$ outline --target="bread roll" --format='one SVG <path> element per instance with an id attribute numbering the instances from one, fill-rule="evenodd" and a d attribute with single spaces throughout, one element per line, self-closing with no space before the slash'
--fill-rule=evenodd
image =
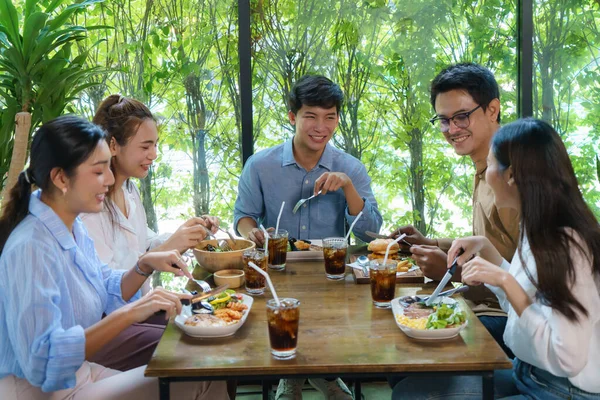
<path id="1" fill-rule="evenodd" d="M 376 253 L 380 253 L 385 254 L 387 247 L 392 241 L 393 243 L 393 239 L 376 239 L 371 241 L 368 246 L 368 250 Z M 394 254 L 398 252 L 400 248 L 398 243 L 394 243 L 389 250 L 389 254 Z"/>

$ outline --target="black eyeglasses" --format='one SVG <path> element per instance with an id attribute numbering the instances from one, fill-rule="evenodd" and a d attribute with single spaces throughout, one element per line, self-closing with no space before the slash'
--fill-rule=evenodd
<path id="1" fill-rule="evenodd" d="M 438 121 L 441 132 L 445 133 L 449 131 L 450 127 L 450 120 L 454 123 L 456 127 L 463 129 L 469 127 L 470 123 L 469 116 L 482 106 L 478 104 L 478 106 L 468 112 L 462 113 L 457 114 L 449 118 L 437 116 L 429 120 L 435 126 Z"/>

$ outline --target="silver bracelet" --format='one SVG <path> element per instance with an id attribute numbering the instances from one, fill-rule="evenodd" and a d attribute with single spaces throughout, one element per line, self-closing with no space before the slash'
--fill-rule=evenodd
<path id="1" fill-rule="evenodd" d="M 146 277 L 146 278 L 151 276 L 153 274 L 151 273 L 146 273 L 140 269 L 139 264 L 139 260 L 135 265 L 135 272 L 140 275 Z"/>

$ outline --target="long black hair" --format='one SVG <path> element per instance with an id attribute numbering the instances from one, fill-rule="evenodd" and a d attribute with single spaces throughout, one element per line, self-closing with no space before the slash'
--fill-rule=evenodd
<path id="1" fill-rule="evenodd" d="M 34 135 L 31 147 L 29 168 L 20 173 L 17 182 L 8 194 L 9 199 L 0 218 L 0 254 L 10 234 L 19 223 L 28 215 L 30 197 L 33 184 L 45 191 L 51 191 L 54 186 L 50 178 L 51 171 L 55 168 L 60 168 L 69 176 L 73 176 L 77 167 L 85 161 L 93 152 L 100 141 L 105 139 L 105 133 L 101 128 L 80 117 L 68 115 L 59 117 L 42 125 Z"/>
<path id="2" fill-rule="evenodd" d="M 526 235 L 537 266 L 537 282 L 533 277 L 527 266 L 523 264 L 526 274 L 538 290 L 538 298 L 573 321 L 578 320 L 576 310 L 585 315 L 596 310 L 587 310 L 572 294 L 569 287 L 576 279 L 574 266 L 570 254 L 570 249 L 577 248 L 588 258 L 592 265 L 592 272 L 595 277 L 600 276 L 600 225 L 584 200 L 566 149 L 558 133 L 544 121 L 528 118 L 504 126 L 493 137 L 491 147 L 501 171 L 511 166 L 515 183 L 519 192 L 521 208 L 521 243 Z M 580 235 L 581 245 L 574 240 L 573 234 Z M 519 256 L 522 262 L 523 258 L 519 247 Z"/>

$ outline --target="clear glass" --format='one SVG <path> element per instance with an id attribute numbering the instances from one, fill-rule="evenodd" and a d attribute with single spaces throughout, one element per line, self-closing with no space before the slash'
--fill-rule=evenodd
<path id="1" fill-rule="evenodd" d="M 269 235 L 268 251 L 269 255 L 268 267 L 274 270 L 281 270 L 285 269 L 287 253 L 288 241 L 288 231 L 280 229 L 276 232 L 270 232 Z"/>
<path id="2" fill-rule="evenodd" d="M 378 308 L 391 308 L 391 301 L 395 296 L 396 275 L 397 267 L 397 262 L 393 260 L 388 260 L 387 264 L 383 264 L 383 260 L 374 260 L 369 264 L 370 272 L 370 277 L 371 293 L 374 306 Z"/>
<path id="3" fill-rule="evenodd" d="M 325 268 L 326 278 L 332 280 L 340 280 L 344 279 L 346 267 L 346 261 L 348 242 L 342 237 L 331 237 L 323 239 L 323 248 Z"/>
<path id="4" fill-rule="evenodd" d="M 266 278 L 253 268 L 249 266 L 249 262 L 252 262 L 266 272 L 267 270 L 267 258 L 263 249 L 254 249 L 243 252 L 243 258 L 245 277 L 245 288 L 248 294 L 253 295 L 263 295 L 266 285 Z"/>
<path id="5" fill-rule="evenodd" d="M 268 329 L 270 341 L 271 353 L 275 359 L 290 359 L 296 356 L 300 310 L 300 303 L 297 299 L 289 298 L 284 298 L 280 300 L 281 304 L 278 306 L 274 299 L 268 300 L 266 306 Z"/>

